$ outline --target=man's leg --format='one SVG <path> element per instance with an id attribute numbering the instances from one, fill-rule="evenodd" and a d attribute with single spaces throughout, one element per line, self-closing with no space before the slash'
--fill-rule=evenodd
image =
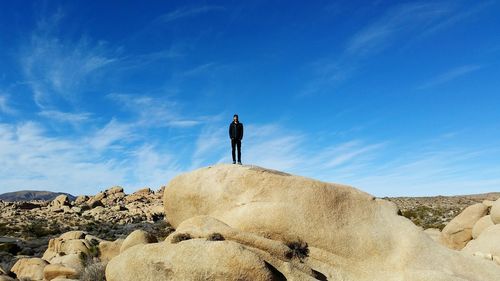
<path id="1" fill-rule="evenodd" d="M 238 163 L 241 164 L 241 140 L 239 140 L 237 141 L 238 157 Z"/>
<path id="2" fill-rule="evenodd" d="M 231 139 L 232 152 L 232 156 L 233 164 L 237 163 L 236 162 L 235 151 L 236 145 L 236 141 L 235 139 Z"/>

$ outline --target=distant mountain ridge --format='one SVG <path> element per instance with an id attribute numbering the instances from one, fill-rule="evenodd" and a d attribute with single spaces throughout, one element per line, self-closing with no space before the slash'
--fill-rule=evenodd
<path id="1" fill-rule="evenodd" d="M 0 200 L 9 201 L 19 201 L 42 200 L 52 200 L 56 197 L 62 194 L 68 195 L 69 199 L 73 201 L 76 197 L 70 194 L 61 192 L 40 191 L 32 190 L 24 190 L 20 191 L 11 192 L 0 194 Z"/>

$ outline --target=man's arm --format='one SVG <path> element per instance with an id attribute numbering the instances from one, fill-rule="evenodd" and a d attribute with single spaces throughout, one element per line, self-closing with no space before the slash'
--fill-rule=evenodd
<path id="1" fill-rule="evenodd" d="M 243 132 L 244 134 L 243 124 L 241 124 L 241 136 L 240 140 L 243 139 Z"/>

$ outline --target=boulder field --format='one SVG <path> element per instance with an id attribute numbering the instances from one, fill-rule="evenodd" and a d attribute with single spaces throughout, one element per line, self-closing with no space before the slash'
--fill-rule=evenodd
<path id="1" fill-rule="evenodd" d="M 435 241 L 406 218 L 399 216 L 395 204 L 374 197 L 351 186 L 328 183 L 258 167 L 220 164 L 177 176 L 165 188 L 163 198 L 165 214 L 168 220 L 176 230 L 160 243 L 146 243 L 147 239 L 140 238 L 141 243 L 133 243 L 110 260 L 106 268 L 106 281 L 122 281 L 143 280 L 153 281 L 176 280 L 287 280 L 402 281 L 427 281 L 470 280 L 493 281 L 500 280 L 500 266 L 486 259 L 475 257 L 469 253 L 450 249 Z M 487 211 L 483 207 L 471 221 L 480 219 Z M 473 250 L 484 248 L 480 234 Z M 495 237 L 498 229 L 486 230 L 484 234 Z M 497 215 L 492 211 L 492 217 Z"/>

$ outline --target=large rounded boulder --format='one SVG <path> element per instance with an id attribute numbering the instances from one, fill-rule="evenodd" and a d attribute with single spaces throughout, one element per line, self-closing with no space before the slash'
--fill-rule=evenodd
<path id="1" fill-rule="evenodd" d="M 492 225 L 485 229 L 478 237 L 478 238 L 471 241 L 462 249 L 462 251 L 471 254 L 476 254 L 480 253 L 486 256 L 490 256 L 492 258 L 497 257 L 494 261 L 500 261 L 500 225 L 499 224 L 495 225 Z"/>
<path id="2" fill-rule="evenodd" d="M 477 239 L 483 231 L 494 224 L 492 220 L 490 215 L 487 215 L 478 220 L 474 225 L 472 229 L 472 237 L 473 239 Z"/>
<path id="3" fill-rule="evenodd" d="M 445 245 L 452 249 L 459 250 L 463 248 L 473 237 L 472 232 L 473 227 L 480 219 L 488 214 L 489 207 L 481 203 L 477 203 L 466 208 L 457 216 L 448 223 L 444 228 L 441 233 L 441 242 Z"/>
<path id="4" fill-rule="evenodd" d="M 247 280 L 262 281 L 273 280 L 273 272 L 259 256 L 236 243 L 228 241 L 209 241 L 202 239 L 189 239 L 172 244 L 167 242 L 135 246 L 134 248 L 124 252 L 110 261 L 106 269 L 106 280 L 111 281 L 146 280 L 150 281 L 199 280 Z"/>
<path id="5" fill-rule="evenodd" d="M 494 224 L 500 224 L 500 198 L 498 199 L 492 203 L 490 215 L 491 215 L 491 218 Z"/>
<path id="6" fill-rule="evenodd" d="M 294 241 L 302 241 L 308 244 L 310 252 L 309 266 L 329 278 L 334 278 L 334 272 L 340 272 L 345 280 L 497 280 L 500 275 L 500 268 L 492 263 L 471 257 L 467 257 L 438 245 L 426 234 L 404 217 L 397 215 L 397 209 L 394 204 L 374 197 L 350 186 L 328 183 L 253 166 L 241 166 L 220 164 L 180 175 L 173 179 L 164 190 L 164 201 L 165 215 L 175 229 L 184 221 L 197 216 L 210 216 L 237 230 L 288 244 Z M 484 215 L 482 212 L 474 222 Z"/>

